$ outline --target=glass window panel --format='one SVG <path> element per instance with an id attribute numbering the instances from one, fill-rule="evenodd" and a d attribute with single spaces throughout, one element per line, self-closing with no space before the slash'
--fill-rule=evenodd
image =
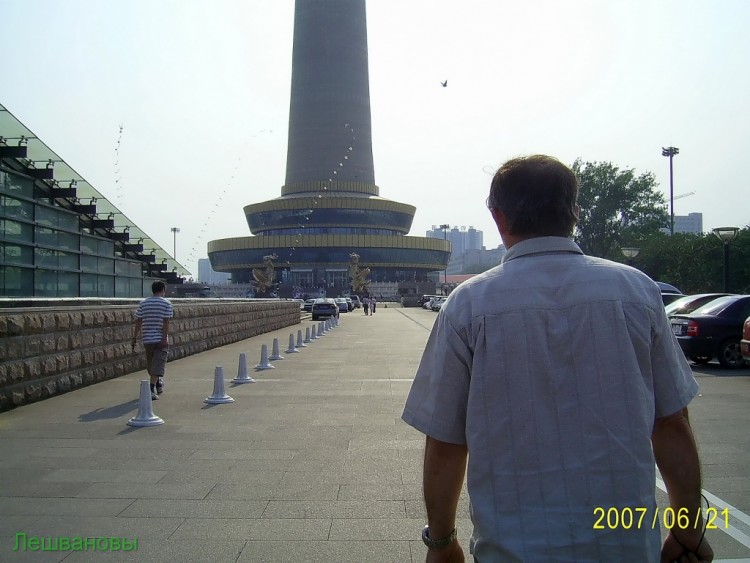
<path id="1" fill-rule="evenodd" d="M 4 266 L 0 266 L 0 289 L 2 289 L 3 295 L 9 297 L 29 297 L 34 295 L 33 290 L 33 270 L 27 268 Z"/>
<path id="2" fill-rule="evenodd" d="M 34 249 L 34 264 L 39 267 L 58 268 L 58 251 L 50 249 L 38 247 Z"/>
<path id="3" fill-rule="evenodd" d="M 20 200 L 2 195 L 0 195 L 0 213 L 8 217 L 14 217 L 29 220 L 33 220 L 33 206 L 32 202 Z"/>
<path id="4" fill-rule="evenodd" d="M 71 212 L 60 210 L 58 218 L 58 227 L 73 231 L 79 231 L 80 227 L 78 214 Z"/>
<path id="5" fill-rule="evenodd" d="M 33 247 L 29 246 L 8 243 L 0 245 L 0 261 L 9 263 L 33 265 Z"/>
<path id="6" fill-rule="evenodd" d="M 124 277 L 119 277 L 115 277 L 115 297 L 129 297 L 129 279 Z"/>
<path id="7" fill-rule="evenodd" d="M 73 250 L 78 251 L 80 244 L 80 236 L 72 233 L 58 232 L 58 244 L 59 248 L 66 250 Z"/>
<path id="8" fill-rule="evenodd" d="M 74 253 L 64 252 L 58 252 L 58 267 L 62 269 L 73 270 L 79 270 L 79 255 Z"/>
<path id="9" fill-rule="evenodd" d="M 86 236 L 80 236 L 80 248 L 81 252 L 92 254 L 97 254 L 98 240 L 94 238 Z"/>
<path id="10" fill-rule="evenodd" d="M 130 276 L 138 277 L 142 277 L 142 271 L 143 267 L 141 262 L 130 262 L 129 265 L 129 272 L 128 272 Z"/>
<path id="11" fill-rule="evenodd" d="M 92 274 L 80 274 L 80 297 L 97 297 L 97 276 Z"/>
<path id="12" fill-rule="evenodd" d="M 110 257 L 114 257 L 114 242 L 109 240 L 100 239 L 98 242 L 98 252 L 97 252 L 99 256 Z"/>
<path id="13" fill-rule="evenodd" d="M 43 227 L 37 226 L 35 229 L 35 243 L 43 245 L 57 247 L 58 243 L 58 231 L 51 229 Z"/>
<path id="14" fill-rule="evenodd" d="M 25 196 L 31 198 L 33 197 L 33 180 L 22 177 L 8 172 L 2 171 L 0 174 L 0 189 L 8 192 Z"/>
<path id="15" fill-rule="evenodd" d="M 98 259 L 96 256 L 80 255 L 80 269 L 87 272 L 98 272 Z"/>
<path id="16" fill-rule="evenodd" d="M 34 290 L 35 296 L 42 296 L 53 297 L 57 296 L 57 271 L 53 270 L 36 270 L 34 274 Z"/>
<path id="17" fill-rule="evenodd" d="M 58 224 L 58 212 L 51 208 L 41 205 L 37 205 L 36 210 L 36 215 L 35 220 L 39 225 L 43 225 L 49 227 L 56 227 Z"/>
<path id="18" fill-rule="evenodd" d="M 98 258 L 98 265 L 97 272 L 101 274 L 110 274 L 110 275 L 114 273 L 114 259 L 104 258 Z"/>
<path id="19" fill-rule="evenodd" d="M 142 297 L 144 294 L 142 290 L 142 286 L 143 286 L 141 278 L 131 278 L 129 281 L 129 297 Z"/>
<path id="20" fill-rule="evenodd" d="M 8 219 L 0 219 L 0 236 L 3 236 L 7 239 L 30 243 L 33 242 L 33 224 L 22 223 Z"/>
<path id="21" fill-rule="evenodd" d="M 123 260 L 115 260 L 115 274 L 119 276 L 128 276 L 130 268 L 130 262 Z"/>
<path id="22" fill-rule="evenodd" d="M 97 293 L 99 297 L 114 297 L 114 276 L 98 275 L 97 278 Z"/>
<path id="23" fill-rule="evenodd" d="M 57 281 L 57 297 L 79 297 L 79 274 L 71 272 L 58 272 Z"/>

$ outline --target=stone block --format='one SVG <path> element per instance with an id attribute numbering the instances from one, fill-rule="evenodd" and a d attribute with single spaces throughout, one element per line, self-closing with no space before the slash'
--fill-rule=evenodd
<path id="1" fill-rule="evenodd" d="M 105 357 L 104 350 L 103 348 L 97 348 L 93 350 L 94 360 L 95 364 L 100 364 L 104 361 Z"/>
<path id="2" fill-rule="evenodd" d="M 94 332 L 89 330 L 85 330 L 80 333 L 81 338 L 80 347 L 84 349 L 89 348 L 94 345 Z"/>
<path id="3" fill-rule="evenodd" d="M 59 393 L 65 393 L 71 391 L 71 383 L 69 377 L 66 375 L 61 375 L 57 380 L 57 385 Z"/>
<path id="4" fill-rule="evenodd" d="M 82 344 L 82 337 L 80 331 L 74 331 L 69 333 L 69 345 L 71 350 L 77 350 L 81 348 Z"/>
<path id="5" fill-rule="evenodd" d="M 93 370 L 88 370 L 82 371 L 82 378 L 84 385 L 90 385 L 94 383 L 95 383 L 94 374 Z"/>
<path id="6" fill-rule="evenodd" d="M 25 314 L 22 321 L 24 321 L 23 328 L 23 333 L 28 334 L 34 334 L 38 333 L 42 331 L 42 325 L 41 314 Z"/>
<path id="7" fill-rule="evenodd" d="M 82 364 L 82 355 L 80 351 L 70 352 L 69 357 L 70 365 L 70 369 L 78 369 Z"/>
<path id="8" fill-rule="evenodd" d="M 85 366 L 92 366 L 94 363 L 94 354 L 92 350 L 85 350 L 81 353 L 82 359 L 82 364 Z"/>
<path id="9" fill-rule="evenodd" d="M 7 367 L 5 364 L 0 364 L 0 389 L 7 386 L 9 384 L 10 380 Z M 0 411 L 1 413 L 1 408 Z"/>
<path id="10" fill-rule="evenodd" d="M 55 313 L 56 325 L 56 330 L 59 332 L 64 331 L 68 331 L 70 327 L 70 317 L 69 313 L 65 312 Z"/>
<path id="11" fill-rule="evenodd" d="M 23 389 L 18 390 L 13 390 L 11 393 L 11 401 L 14 406 L 20 406 L 26 404 L 26 398 Z"/>
<path id="12" fill-rule="evenodd" d="M 83 327 L 88 328 L 92 328 L 96 326 L 95 315 L 93 311 L 86 311 L 81 313 L 81 323 Z"/>
<path id="13" fill-rule="evenodd" d="M 38 359 L 35 358 L 24 361 L 24 379 L 28 380 L 32 380 L 39 379 L 42 375 L 42 362 Z"/>
<path id="14" fill-rule="evenodd" d="M 56 339 L 56 351 L 67 351 L 69 348 L 69 339 L 67 333 L 61 334 L 57 333 L 59 334 Z"/>
<path id="15" fill-rule="evenodd" d="M 39 400 L 41 397 L 42 393 L 41 389 L 41 385 L 37 383 L 32 383 L 34 384 L 29 384 L 25 386 L 26 397 L 29 402 L 33 402 Z"/>
<path id="16" fill-rule="evenodd" d="M 54 396 L 58 393 L 57 382 L 54 378 L 46 381 L 42 385 L 42 397 L 49 397 Z"/>
<path id="17" fill-rule="evenodd" d="M 7 372 L 8 377 L 11 383 L 15 383 L 19 382 L 24 379 L 25 369 L 25 361 L 14 361 L 6 364 Z"/>
<path id="18" fill-rule="evenodd" d="M 93 342 L 95 346 L 102 346 L 105 342 L 104 333 L 102 330 L 98 330 L 93 332 Z"/>
<path id="19" fill-rule="evenodd" d="M 72 374 L 68 374 L 68 376 L 69 380 L 74 387 L 74 388 L 78 388 L 82 386 L 83 384 L 83 378 L 81 373 L 70 373 Z"/>
<path id="20" fill-rule="evenodd" d="M 55 356 L 57 367 L 57 371 L 60 372 L 68 371 L 70 365 L 70 361 L 69 357 L 65 354 L 59 354 Z"/>
<path id="21" fill-rule="evenodd" d="M 35 339 L 38 338 L 42 355 L 43 354 L 48 354 L 52 353 L 56 351 L 56 340 L 54 334 L 44 334 L 37 336 L 31 336 Z"/>
<path id="22" fill-rule="evenodd" d="M 43 332 L 54 332 L 56 327 L 56 313 L 45 313 L 41 315 L 42 326 Z"/>
<path id="23" fill-rule="evenodd" d="M 51 375 L 57 372 L 57 363 L 54 356 L 49 356 L 43 359 L 42 366 L 42 374 L 46 376 Z"/>

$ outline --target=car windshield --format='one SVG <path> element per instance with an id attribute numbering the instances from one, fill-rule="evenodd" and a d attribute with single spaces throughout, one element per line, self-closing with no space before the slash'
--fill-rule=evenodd
<path id="1" fill-rule="evenodd" d="M 691 301 L 695 297 L 691 296 L 687 296 L 676 300 L 672 302 L 665 306 L 665 311 L 668 316 L 684 306 L 685 305 L 691 302 Z"/>
<path id="2" fill-rule="evenodd" d="M 691 314 L 698 315 L 715 315 L 737 300 L 737 296 L 727 296 L 718 298 L 694 310 Z"/>

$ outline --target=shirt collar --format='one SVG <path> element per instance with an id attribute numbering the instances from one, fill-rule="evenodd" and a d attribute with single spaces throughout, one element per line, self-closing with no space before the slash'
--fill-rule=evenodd
<path id="1" fill-rule="evenodd" d="M 512 246 L 502 258 L 501 263 L 504 263 L 510 260 L 521 257 L 539 254 L 553 254 L 566 253 L 583 254 L 580 248 L 573 240 L 563 237 L 550 237 L 536 237 L 524 240 Z"/>

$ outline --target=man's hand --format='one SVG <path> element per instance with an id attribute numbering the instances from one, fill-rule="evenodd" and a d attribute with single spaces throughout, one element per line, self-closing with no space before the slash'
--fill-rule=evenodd
<path id="1" fill-rule="evenodd" d="M 671 563 L 676 561 L 680 563 L 707 563 L 713 561 L 714 555 L 713 551 L 707 539 L 704 537 L 695 551 L 688 552 L 676 539 L 670 531 L 664 543 L 661 552 L 661 563 Z M 689 547 L 691 545 L 685 544 Z"/>
<path id="2" fill-rule="evenodd" d="M 168 335 L 164 335 L 162 339 L 159 344 L 159 348 L 162 349 L 167 348 L 168 346 Z"/>
<path id="3" fill-rule="evenodd" d="M 465 563 L 465 557 L 461 546 L 458 540 L 454 540 L 450 545 L 442 549 L 428 549 L 427 555 L 425 561 L 427 563 Z"/>

